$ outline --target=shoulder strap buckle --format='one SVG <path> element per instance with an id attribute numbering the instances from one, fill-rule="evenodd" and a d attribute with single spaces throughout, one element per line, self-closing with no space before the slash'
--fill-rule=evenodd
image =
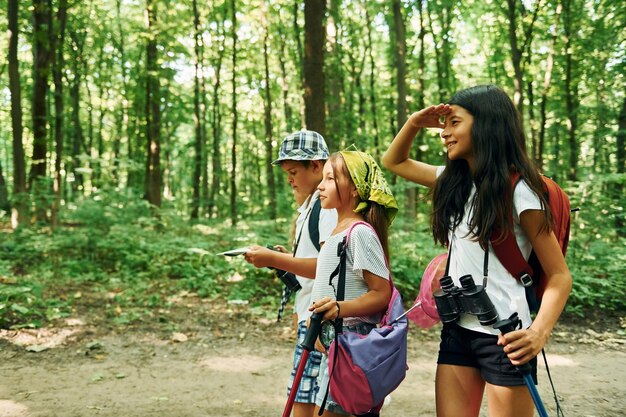
<path id="1" fill-rule="evenodd" d="M 521 275 L 519 280 L 521 284 L 525 287 L 529 287 L 533 285 L 533 279 L 529 274 L 525 273 Z"/>

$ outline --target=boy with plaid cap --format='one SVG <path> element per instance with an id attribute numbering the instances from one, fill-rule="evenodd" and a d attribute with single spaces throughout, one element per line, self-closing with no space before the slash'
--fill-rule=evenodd
<path id="1" fill-rule="evenodd" d="M 298 209 L 299 214 L 296 223 L 296 231 L 292 254 L 275 251 L 259 246 L 251 246 L 245 256 L 246 261 L 257 267 L 270 267 L 294 273 L 301 286 L 295 297 L 295 311 L 298 323 L 298 336 L 288 390 L 289 395 L 302 352 L 300 345 L 306 333 L 306 323 L 311 314 L 309 310 L 319 248 L 330 235 L 337 222 L 337 212 L 333 209 L 320 209 L 318 185 L 322 178 L 323 166 L 329 156 L 328 148 L 323 137 L 315 131 L 302 130 L 291 134 L 284 138 L 279 153 L 279 158 L 271 163 L 279 166 L 286 174 L 295 196 L 306 196 Z M 293 411 L 294 417 L 313 417 L 315 398 L 318 391 L 317 379 L 322 353 L 313 350 L 309 356 L 295 400 Z M 318 224 L 309 226 L 309 221 L 315 221 L 316 215 L 311 214 L 319 211 Z"/>

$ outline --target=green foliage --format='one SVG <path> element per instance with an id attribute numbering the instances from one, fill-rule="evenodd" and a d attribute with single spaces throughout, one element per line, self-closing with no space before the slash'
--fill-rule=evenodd
<path id="1" fill-rule="evenodd" d="M 193 294 L 203 298 L 219 297 L 230 300 L 245 300 L 253 307 L 273 314 L 280 298 L 281 286 L 270 270 L 253 268 L 240 257 L 228 258 L 214 255 L 229 249 L 255 244 L 281 244 L 287 246 L 290 221 L 284 217 L 275 221 L 250 219 L 240 222 L 235 229 L 222 222 L 190 225 L 176 208 L 165 208 L 155 213 L 146 203 L 132 195 L 123 196 L 110 190 L 61 211 L 62 226 L 55 229 L 41 227 L 21 228 L 11 233 L 5 233 L 0 243 L 0 327 L 36 327 L 56 318 L 68 316 L 77 305 L 93 298 L 106 303 L 108 319 L 117 324 L 127 324 L 146 319 L 167 320 L 158 311 L 171 305 L 173 297 L 179 294 Z M 589 177 L 586 181 L 573 184 L 562 183 L 570 196 L 573 207 L 581 207 L 572 217 L 572 232 L 567 260 L 573 277 L 573 288 L 567 306 L 569 312 L 583 316 L 588 311 L 599 308 L 610 313 L 623 314 L 626 283 L 626 249 L 624 227 L 624 198 L 620 195 L 626 176 L 621 173 Z M 415 221 L 398 217 L 390 231 L 391 264 L 395 282 L 408 306 L 417 296 L 424 268 L 432 258 L 444 250 L 433 243 L 428 221 L 429 202 L 420 201 Z"/>
<path id="2" fill-rule="evenodd" d="M 599 309 L 612 312 L 624 312 L 626 304 L 626 233 L 624 226 L 626 218 L 626 200 L 623 195 L 623 186 L 626 181 L 626 174 L 607 174 L 598 176 L 591 175 L 588 180 L 577 184 L 575 188 L 568 189 L 573 207 L 579 207 L 580 211 L 572 215 L 570 244 L 567 259 L 573 278 L 573 286 L 568 305 L 568 311 L 582 316 L 590 309 Z"/>
<path id="3" fill-rule="evenodd" d="M 154 217 L 147 204 L 133 197 L 125 198 L 113 193 L 107 193 L 63 212 L 62 218 L 65 225 L 52 231 L 47 228 L 21 228 L 7 235 L 0 245 L 0 327 L 38 326 L 49 320 L 68 315 L 73 304 L 88 296 L 106 300 L 108 293 L 109 318 L 119 324 L 128 324 L 152 315 L 151 310 L 168 306 L 170 297 L 180 292 L 194 293 L 201 297 L 220 297 L 249 300 L 253 305 L 275 303 L 280 297 L 280 286 L 269 270 L 252 268 L 242 258 L 230 259 L 214 254 L 230 249 L 251 244 L 285 244 L 288 226 L 287 221 L 271 222 L 267 221 L 242 223 L 236 230 L 220 223 L 189 226 L 174 209 L 162 210 Z"/>
<path id="4" fill-rule="evenodd" d="M 420 215 L 416 222 L 399 218 L 392 227 L 389 241 L 391 254 L 390 259 L 395 283 L 403 297 L 405 304 L 412 303 L 419 292 L 419 288 L 424 270 L 432 258 L 446 250 L 435 245 L 425 216 Z"/>

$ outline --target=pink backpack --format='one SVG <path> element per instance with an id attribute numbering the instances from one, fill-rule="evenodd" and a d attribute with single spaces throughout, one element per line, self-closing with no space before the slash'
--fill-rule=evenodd
<path id="1" fill-rule="evenodd" d="M 392 295 L 386 311 L 378 327 L 373 329 L 367 336 L 353 332 L 344 332 L 336 336 L 329 349 L 328 356 L 330 381 L 329 390 L 332 397 L 344 410 L 356 415 L 379 410 L 386 396 L 398 387 L 405 377 L 407 369 L 407 344 L 408 322 L 406 317 L 401 317 L 404 312 L 400 296 L 390 276 L 390 284 L 392 288 Z M 339 244 L 340 263 L 337 269 L 339 277 L 337 289 L 337 301 L 343 300 L 345 288 L 346 257 L 351 230 L 356 226 L 362 224 L 373 229 L 367 222 L 357 222 L 351 226 L 343 242 Z M 324 399 L 322 410 L 326 404 Z M 389 262 L 385 259 L 388 268 Z"/>

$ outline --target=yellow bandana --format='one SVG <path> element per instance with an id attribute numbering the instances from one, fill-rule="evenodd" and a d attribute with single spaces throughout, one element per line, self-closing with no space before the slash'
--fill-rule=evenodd
<path id="1" fill-rule="evenodd" d="M 398 210 L 398 205 L 384 176 L 382 171 L 376 162 L 369 154 L 358 151 L 339 151 L 344 160 L 359 194 L 361 201 L 354 212 L 358 213 L 366 209 L 369 201 L 375 202 L 385 207 L 385 212 L 389 226 L 393 222 Z"/>

